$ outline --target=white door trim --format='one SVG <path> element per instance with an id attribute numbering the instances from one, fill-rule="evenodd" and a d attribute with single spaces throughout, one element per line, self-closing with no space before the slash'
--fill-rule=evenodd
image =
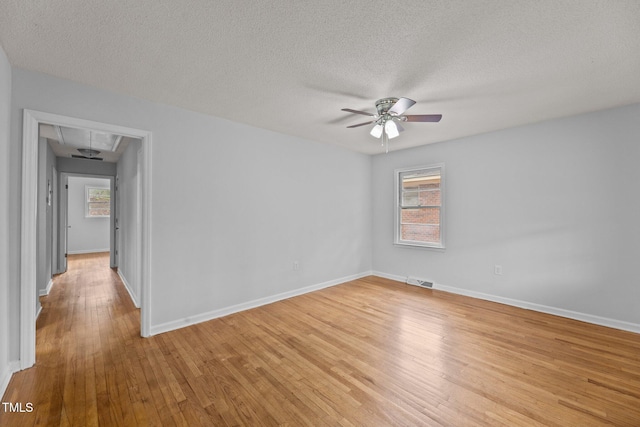
<path id="1" fill-rule="evenodd" d="M 51 209 L 52 213 L 51 228 L 51 235 L 52 241 L 51 245 L 52 251 L 52 274 L 56 274 L 60 273 L 59 254 L 60 243 L 59 238 L 59 194 L 59 176 L 55 166 L 52 170 L 52 186 Z"/>
<path id="2" fill-rule="evenodd" d="M 67 271 L 68 236 L 68 185 L 69 173 L 63 172 L 60 175 L 60 203 L 60 212 L 58 228 L 60 238 L 59 255 L 58 261 L 59 265 L 59 272 L 63 273 Z"/>
<path id="3" fill-rule="evenodd" d="M 39 124 L 43 123 L 112 133 L 141 139 L 143 159 L 142 184 L 142 257 L 141 274 L 142 278 L 141 289 L 141 334 L 144 338 L 150 335 L 151 312 L 150 306 L 151 278 L 151 226 L 152 164 L 151 160 L 152 146 L 152 134 L 148 131 L 25 109 L 23 113 L 22 186 L 21 208 L 22 216 L 21 226 L 20 307 L 20 369 L 25 369 L 35 365 L 36 332 L 35 328 L 36 314 L 36 249 L 38 152 Z"/>

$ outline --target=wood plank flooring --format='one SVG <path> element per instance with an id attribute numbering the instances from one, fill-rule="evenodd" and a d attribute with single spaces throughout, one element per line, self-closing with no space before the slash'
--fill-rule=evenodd
<path id="1" fill-rule="evenodd" d="M 37 323 L 37 366 L 14 375 L 2 402 L 33 403 L 32 413 L 7 413 L 0 408 L 0 426 L 60 425 L 65 426 L 175 426 L 275 426 L 596 426 L 601 425 L 640 426 L 640 335 L 370 277 L 146 339 L 139 337 L 139 317 L 116 273 L 109 268 L 108 254 L 70 256 L 68 272 L 55 278 L 51 294 L 42 298 L 43 310 Z"/>

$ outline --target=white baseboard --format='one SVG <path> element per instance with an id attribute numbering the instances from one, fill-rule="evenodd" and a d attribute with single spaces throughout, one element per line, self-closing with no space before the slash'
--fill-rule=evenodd
<path id="1" fill-rule="evenodd" d="M 640 324 L 623 321 L 564 309 L 525 301 L 498 296 L 434 283 L 433 289 L 474 298 L 500 303 L 521 308 L 544 313 L 549 314 L 593 324 L 636 333 L 640 333 Z M 374 271 L 373 275 L 404 283 L 407 277 Z"/>
<path id="2" fill-rule="evenodd" d="M 107 249 L 97 249 L 81 250 L 67 251 L 67 254 L 71 255 L 80 254 L 99 253 L 110 252 L 110 248 L 105 248 Z"/>
<path id="3" fill-rule="evenodd" d="M 9 364 L 3 368 L 0 372 L 0 399 L 4 402 L 4 394 L 10 381 L 13 374 L 19 370 L 19 362 L 9 362 Z"/>
<path id="4" fill-rule="evenodd" d="M 117 272 L 127 291 L 133 303 L 136 308 L 140 308 L 140 305 L 137 298 L 132 290 L 132 288 L 123 274 L 120 268 L 118 268 Z"/>
<path id="5" fill-rule="evenodd" d="M 377 271 L 372 271 L 372 275 L 379 277 L 385 278 L 387 279 L 396 281 L 401 282 L 406 284 L 406 276 L 392 275 L 394 274 L 385 273 Z"/>
<path id="6" fill-rule="evenodd" d="M 36 320 L 37 320 L 42 310 L 42 306 L 40 305 L 37 310 L 36 315 Z"/>
<path id="7" fill-rule="evenodd" d="M 362 273 L 356 274 L 313 285 L 274 295 L 223 308 L 177 320 L 153 326 L 150 329 L 150 335 L 155 335 L 174 330 L 200 323 L 242 311 L 254 308 L 315 291 L 344 283 L 371 275 L 372 273 L 370 271 Z"/>
<path id="8" fill-rule="evenodd" d="M 39 290 L 39 296 L 45 296 L 49 295 L 50 292 L 53 285 L 53 279 L 51 278 L 48 283 L 45 289 L 43 289 Z"/>

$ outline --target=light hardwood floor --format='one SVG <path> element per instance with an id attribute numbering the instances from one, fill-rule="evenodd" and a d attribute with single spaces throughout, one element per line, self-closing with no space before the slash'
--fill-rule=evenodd
<path id="1" fill-rule="evenodd" d="M 14 375 L 2 402 L 33 403 L 33 413 L 4 413 L 0 407 L 0 426 L 60 425 L 83 426 L 140 425 L 363 426 L 594 426 L 601 425 L 640 426 L 640 335 L 370 277 L 146 339 L 139 338 L 139 317 L 116 273 L 109 268 L 107 254 L 70 257 L 68 272 L 55 278 L 51 295 L 42 298 L 43 310 L 37 323 L 37 366 Z"/>

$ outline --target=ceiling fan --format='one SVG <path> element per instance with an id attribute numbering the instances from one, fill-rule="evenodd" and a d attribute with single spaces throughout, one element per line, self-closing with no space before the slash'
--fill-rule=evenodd
<path id="1" fill-rule="evenodd" d="M 375 123 L 371 131 L 371 135 L 382 140 L 382 144 L 388 153 L 388 140 L 397 137 L 404 129 L 399 122 L 438 122 L 442 119 L 442 114 L 420 115 L 404 115 L 406 111 L 417 102 L 407 98 L 397 98 L 392 97 L 379 99 L 375 104 L 377 113 L 373 114 L 368 112 L 345 108 L 341 110 L 350 113 L 365 115 L 372 117 L 372 120 L 365 122 L 349 126 L 346 128 L 353 128 Z"/>

